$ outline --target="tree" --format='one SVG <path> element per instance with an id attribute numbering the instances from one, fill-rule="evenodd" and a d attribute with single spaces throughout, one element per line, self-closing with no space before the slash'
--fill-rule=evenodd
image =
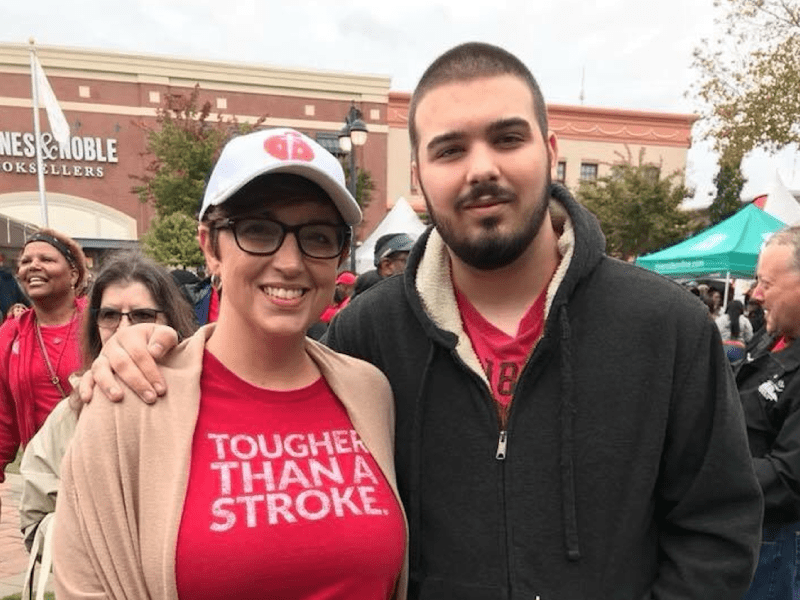
<path id="1" fill-rule="evenodd" d="M 266 117 L 261 117 L 253 125 L 241 124 L 234 118 L 226 119 L 218 115 L 215 120 L 211 118 L 211 105 L 208 101 L 199 106 L 200 88 L 197 84 L 190 95 L 168 94 L 157 112 L 155 127 L 140 121 L 137 125 L 146 132 L 147 146 L 144 154 L 152 157 L 143 176 L 132 176 L 140 184 L 133 187 L 142 202 L 152 202 L 156 211 L 156 217 L 151 225 L 151 230 L 144 238 L 145 249 L 159 262 L 189 266 L 198 266 L 204 264 L 196 239 L 196 215 L 199 210 L 206 180 L 225 142 L 234 134 L 247 132 L 259 127 Z"/>
<path id="2" fill-rule="evenodd" d="M 576 194 L 578 199 L 597 216 L 606 238 L 607 250 L 610 255 L 625 259 L 656 250 L 684 239 L 690 232 L 689 224 L 690 216 L 678 208 L 689 192 L 683 184 L 681 172 L 676 172 L 666 177 L 661 177 L 656 166 L 644 163 L 644 150 L 641 151 L 637 165 L 632 163 L 630 155 L 620 163 L 612 166 L 610 174 L 593 181 L 582 181 Z"/>
<path id="3" fill-rule="evenodd" d="M 730 216 L 742 207 L 741 198 L 741 193 L 746 181 L 741 170 L 741 158 L 732 155 L 729 151 L 720 157 L 718 174 L 714 177 L 714 183 L 716 187 L 716 196 L 709 208 L 710 225 L 716 224 Z"/>
<path id="4" fill-rule="evenodd" d="M 716 148 L 722 154 L 730 152 L 741 157 L 757 147 L 773 152 L 800 141 L 800 5 L 794 0 L 715 0 L 714 4 L 721 13 L 714 20 L 720 32 L 716 38 L 703 40 L 694 53 L 693 66 L 699 71 L 700 77 L 690 90 L 690 94 L 701 104 L 701 136 L 714 139 Z"/>
<path id="5" fill-rule="evenodd" d="M 356 168 L 357 175 L 355 199 L 363 211 L 371 201 L 371 193 L 376 187 L 369 171 L 362 169 Z M 345 180 L 349 183 L 350 171 L 349 167 L 346 163 L 343 167 L 345 174 Z"/>
<path id="6" fill-rule="evenodd" d="M 198 267 L 204 265 L 204 258 L 196 238 L 197 226 L 196 220 L 181 212 L 176 211 L 168 215 L 154 219 L 150 229 L 142 238 L 145 251 L 157 261 L 166 265 L 188 267 Z"/>

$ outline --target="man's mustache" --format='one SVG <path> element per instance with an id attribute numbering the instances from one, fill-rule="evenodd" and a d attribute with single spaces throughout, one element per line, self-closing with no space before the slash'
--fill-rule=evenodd
<path id="1" fill-rule="evenodd" d="M 517 198 L 516 193 L 501 186 L 495 182 L 491 181 L 485 181 L 477 184 L 470 188 L 468 192 L 458 197 L 455 204 L 456 209 L 468 208 L 472 205 L 485 203 L 487 198 L 500 202 L 514 202 Z"/>

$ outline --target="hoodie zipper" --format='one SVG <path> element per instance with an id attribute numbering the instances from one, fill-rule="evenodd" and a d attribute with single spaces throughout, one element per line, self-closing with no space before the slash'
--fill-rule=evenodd
<path id="1" fill-rule="evenodd" d="M 495 458 L 499 461 L 504 461 L 506 457 L 507 445 L 507 430 L 501 430 L 499 434 L 498 444 L 496 453 Z"/>
<path id="2" fill-rule="evenodd" d="M 494 405 L 494 398 L 490 388 L 486 387 L 485 382 L 470 368 L 466 364 L 454 349 L 451 354 L 455 362 L 475 379 L 477 384 L 485 389 L 488 401 L 487 406 L 498 430 L 498 443 L 495 454 L 495 458 L 498 462 L 502 506 L 501 510 L 505 543 L 505 566 L 507 591 L 511 594 L 511 557 L 509 539 L 509 527 L 507 510 L 505 460 L 507 453 L 508 431 L 508 419 L 502 420 L 498 414 Z"/>

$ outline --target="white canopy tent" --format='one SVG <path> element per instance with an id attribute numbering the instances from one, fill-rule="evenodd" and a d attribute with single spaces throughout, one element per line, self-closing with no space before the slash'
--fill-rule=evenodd
<path id="1" fill-rule="evenodd" d="M 784 184 L 777 170 L 771 183 L 763 209 L 767 213 L 789 225 L 800 224 L 800 204 Z"/>
<path id="2" fill-rule="evenodd" d="M 392 208 L 374 230 L 356 250 L 356 271 L 360 274 L 373 269 L 374 247 L 376 242 L 382 235 L 390 233 L 406 233 L 415 239 L 423 232 L 426 227 L 405 198 L 400 197 Z"/>

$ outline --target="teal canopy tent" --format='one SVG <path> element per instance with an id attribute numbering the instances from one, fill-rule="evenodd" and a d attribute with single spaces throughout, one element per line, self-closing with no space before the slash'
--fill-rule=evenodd
<path id="1" fill-rule="evenodd" d="M 669 277 L 692 277 L 705 276 L 725 278 L 736 277 L 753 278 L 759 252 L 763 243 L 772 233 L 785 226 L 783 222 L 766 213 L 754 205 L 750 204 L 722 222 L 684 241 L 663 250 L 637 258 L 636 264 L 648 269 Z"/>

